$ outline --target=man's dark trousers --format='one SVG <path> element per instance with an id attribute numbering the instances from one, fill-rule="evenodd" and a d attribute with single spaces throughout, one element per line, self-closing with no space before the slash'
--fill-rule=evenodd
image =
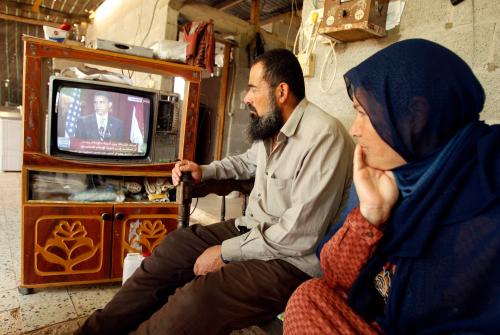
<path id="1" fill-rule="evenodd" d="M 285 309 L 288 298 L 298 285 L 311 277 L 292 265 L 282 260 L 250 260 L 226 264 L 221 270 L 202 276 L 194 276 L 193 267 L 196 260 L 208 247 L 221 244 L 224 240 L 241 235 L 234 223 L 234 219 L 206 226 L 196 225 L 179 229 L 168 235 L 165 239 L 126 282 L 123 287 L 109 303 L 101 310 L 94 312 L 76 334 L 205 334 L 227 334 L 234 329 L 239 329 L 271 320 Z"/>

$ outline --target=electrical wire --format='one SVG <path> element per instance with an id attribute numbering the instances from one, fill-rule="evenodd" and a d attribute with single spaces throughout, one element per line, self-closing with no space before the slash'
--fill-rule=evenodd
<path id="1" fill-rule="evenodd" d="M 299 31 L 296 36 L 293 49 L 294 54 L 298 56 L 298 55 L 303 54 L 305 55 L 305 59 L 308 59 L 313 51 L 315 50 L 318 34 L 319 28 L 321 21 L 319 18 L 318 14 L 314 12 L 311 16 L 311 21 L 312 25 L 311 32 L 309 38 L 306 38 L 305 28 L 303 24 L 299 27 Z M 299 47 L 296 46 L 299 41 Z M 306 42 L 305 46 L 301 45 Z"/>
<path id="2" fill-rule="evenodd" d="M 148 29 L 140 45 L 141 46 L 143 46 L 145 41 L 149 35 L 151 31 L 152 26 L 156 13 L 156 8 L 159 2 L 159 0 L 156 0 L 156 1 L 153 7 L 153 11 L 151 19 L 149 25 Z M 138 27 L 136 32 L 136 36 L 134 38 L 134 44 L 135 42 L 135 38 L 137 37 L 137 33 L 139 29 L 140 22 L 140 18 L 139 20 Z M 129 77 L 131 79 L 134 73 L 134 71 L 130 72 L 128 69 Z M 142 12 L 142 3 L 141 5 L 141 14 Z"/>
<path id="3" fill-rule="evenodd" d="M 153 22 L 156 14 L 156 8 L 159 2 L 159 0 L 156 0 L 155 4 L 154 4 L 152 17 L 150 21 L 148 29 L 140 45 L 140 46 L 144 46 L 143 45 L 146 39 L 149 35 L 151 31 L 152 25 Z"/>
<path id="4" fill-rule="evenodd" d="M 226 109 L 228 117 L 232 119 L 235 113 L 232 110 L 234 106 L 233 99 L 230 98 L 233 96 L 236 84 L 235 85 L 236 79 L 237 67 L 236 63 L 231 61 L 231 57 L 230 56 L 229 67 L 228 71 L 230 75 L 228 83 L 229 91 L 227 95 L 229 98 L 227 102 L 227 107 Z M 227 130 L 223 132 L 226 133 L 226 137 L 229 138 L 232 132 L 233 119 L 232 121 L 231 119 L 227 126 Z M 231 145 L 232 141 L 227 141 L 226 148 L 226 153 L 223 157 L 227 156 L 231 154 Z M 221 154 L 222 156 L 222 151 Z"/>
<path id="5" fill-rule="evenodd" d="M 332 42 L 330 39 L 328 40 L 330 47 L 330 49 L 325 58 L 322 65 L 319 79 L 320 81 L 320 90 L 324 93 L 325 93 L 330 90 L 333 84 L 334 80 L 336 76 L 337 68 L 337 59 L 335 49 L 336 42 Z M 334 69 L 333 75 L 327 88 L 325 89 L 323 86 L 323 78 L 326 67 L 327 61 L 330 60 L 330 54 L 332 54 L 335 66 Z"/>
<path id="6" fill-rule="evenodd" d="M 300 39 L 300 43 L 304 43 L 305 38 L 304 25 L 304 20 L 301 19 L 301 20 L 296 36 L 294 43 L 293 49 L 293 53 L 296 55 L 298 55 L 301 48 L 301 46 L 300 45 L 297 51 L 297 43 Z M 293 0 L 292 1 L 292 7 L 293 5 Z"/>
<path id="7" fill-rule="evenodd" d="M 291 9 L 291 15 L 289 25 L 287 32 L 286 40 L 285 42 L 285 46 L 288 50 L 288 43 L 289 35 L 291 28 L 292 23 L 294 16 L 294 4 L 295 0 L 292 0 Z"/>
<path id="8" fill-rule="evenodd" d="M 196 202 L 194 206 L 194 207 L 190 213 L 190 216 L 193 214 L 197 207 L 198 201 L 199 198 L 196 198 Z"/>
<path id="9" fill-rule="evenodd" d="M 141 4 L 139 13 L 138 20 L 137 28 L 135 33 L 134 40 L 133 44 L 135 45 L 136 41 L 140 28 L 141 19 L 142 15 L 142 11 L 144 2 L 144 0 L 141 0 Z"/>

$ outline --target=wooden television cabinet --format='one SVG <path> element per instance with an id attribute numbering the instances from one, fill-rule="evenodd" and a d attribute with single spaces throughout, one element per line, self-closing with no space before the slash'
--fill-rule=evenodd
<path id="1" fill-rule="evenodd" d="M 114 201 L 104 201 L 82 200 L 74 197 L 71 190 L 87 188 L 97 181 L 121 187 L 127 183 L 146 184 L 146 178 L 153 183 L 171 176 L 173 161 L 162 163 L 120 163 L 66 159 L 49 155 L 46 148 L 48 101 L 48 78 L 54 74 L 53 62 L 57 59 L 113 68 L 119 71 L 133 71 L 160 76 L 167 81 L 176 77 L 183 78 L 185 82 L 178 135 L 174 143 L 180 159 L 193 159 L 195 152 L 201 70 L 197 67 L 53 42 L 24 36 L 23 119 L 24 134 L 22 176 L 22 223 L 21 282 L 19 288 L 21 293 L 28 293 L 34 288 L 79 284 L 121 281 L 123 260 L 128 252 L 151 252 L 166 235 L 177 228 L 178 204 L 174 202 L 157 203 L 145 198 L 137 198 Z"/>

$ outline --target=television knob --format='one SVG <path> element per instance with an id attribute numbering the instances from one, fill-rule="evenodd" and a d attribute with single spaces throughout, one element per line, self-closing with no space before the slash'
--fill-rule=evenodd
<path id="1" fill-rule="evenodd" d="M 104 221 L 108 221 L 111 220 L 112 217 L 111 214 L 107 213 L 102 213 L 102 215 L 101 216 Z"/>
<path id="2" fill-rule="evenodd" d="M 119 212 L 115 214 L 115 219 L 120 221 L 123 220 L 124 216 L 123 213 Z"/>

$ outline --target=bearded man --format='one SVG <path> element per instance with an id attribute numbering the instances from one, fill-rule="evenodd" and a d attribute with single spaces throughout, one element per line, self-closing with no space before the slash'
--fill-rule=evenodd
<path id="1" fill-rule="evenodd" d="M 171 173 L 175 186 L 179 183 L 181 172 L 191 172 L 195 183 L 208 179 L 247 179 L 255 177 L 255 185 L 250 195 L 246 214 L 238 218 L 206 226 L 195 225 L 172 232 L 152 253 L 105 308 L 94 313 L 80 330 L 81 334 L 117 334 L 121 333 L 146 334 L 227 334 L 232 330 L 271 320 L 285 308 L 288 298 L 298 285 L 309 278 L 321 275 L 319 261 L 315 253 L 316 246 L 342 208 L 351 182 L 354 143 L 340 122 L 306 100 L 302 70 L 294 54 L 284 49 L 274 49 L 257 58 L 250 71 L 248 92 L 244 100 L 250 112 L 251 120 L 248 134 L 253 143 L 247 152 L 202 166 L 187 160 L 177 162 Z"/>

